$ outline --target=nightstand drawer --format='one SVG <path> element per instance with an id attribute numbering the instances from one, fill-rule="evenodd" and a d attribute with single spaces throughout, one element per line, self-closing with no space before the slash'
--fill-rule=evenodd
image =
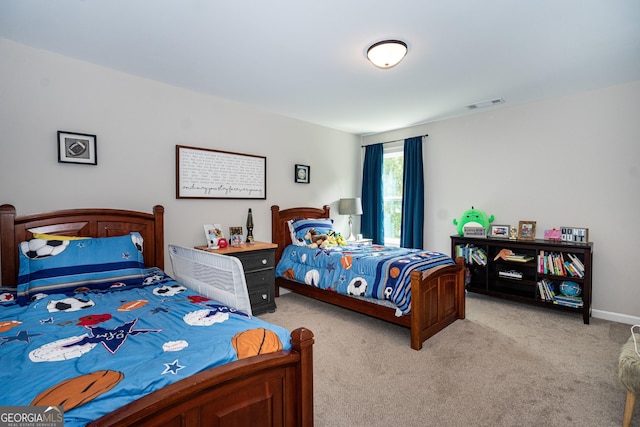
<path id="1" fill-rule="evenodd" d="M 269 250 L 271 251 L 257 251 L 242 253 L 237 253 L 233 255 L 242 261 L 241 262 L 246 273 L 247 272 L 268 268 L 273 268 L 275 265 L 275 251 Z"/>
<path id="2" fill-rule="evenodd" d="M 275 307 L 273 303 L 274 295 L 270 291 L 270 285 L 267 283 L 265 283 L 260 285 L 252 287 L 248 289 L 249 293 L 249 299 L 252 307 L 253 315 L 261 314 L 267 311 L 273 311 Z"/>
<path id="3" fill-rule="evenodd" d="M 254 315 L 258 315 L 266 312 L 275 310 L 275 291 L 274 287 L 275 275 L 275 270 L 273 266 L 251 271 L 245 268 L 245 278 L 250 301 L 252 309 Z M 261 261 L 265 257 L 254 257 L 253 261 L 257 260 L 260 261 L 259 265 L 263 265 Z"/>
<path id="4" fill-rule="evenodd" d="M 275 273 L 274 269 L 264 269 L 266 270 L 250 271 L 245 271 L 245 278 L 247 286 L 248 291 L 251 292 L 253 288 L 264 284 L 269 284 L 274 282 L 275 277 Z"/>

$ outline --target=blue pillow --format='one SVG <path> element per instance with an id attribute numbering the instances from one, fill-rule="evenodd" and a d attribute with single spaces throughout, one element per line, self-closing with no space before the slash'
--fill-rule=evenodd
<path id="1" fill-rule="evenodd" d="M 140 284 L 146 273 L 142 251 L 143 243 L 141 235 L 135 232 L 124 236 L 78 240 L 60 240 L 32 239 L 19 245 L 20 266 L 17 289 L 18 303 L 25 303 L 35 299 L 37 294 L 72 293 L 79 290 L 86 291 L 107 289 L 115 283 L 126 284 Z"/>
<path id="2" fill-rule="evenodd" d="M 312 242 L 305 240 L 305 236 L 310 229 L 314 228 L 318 234 L 327 234 L 333 230 L 333 219 L 329 218 L 310 219 L 304 218 L 299 218 L 288 221 L 291 236 L 291 240 L 294 245 L 305 246 Z"/>

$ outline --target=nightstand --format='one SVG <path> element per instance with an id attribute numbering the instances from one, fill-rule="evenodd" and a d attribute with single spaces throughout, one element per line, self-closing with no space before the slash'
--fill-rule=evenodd
<path id="1" fill-rule="evenodd" d="M 241 262 L 243 266 L 252 311 L 254 315 L 275 311 L 276 307 L 275 300 L 275 251 L 278 244 L 255 241 L 255 244 L 245 244 L 239 247 L 229 247 L 221 249 L 209 249 L 205 246 L 197 246 L 194 248 L 224 255 L 228 255 L 238 258 Z"/>

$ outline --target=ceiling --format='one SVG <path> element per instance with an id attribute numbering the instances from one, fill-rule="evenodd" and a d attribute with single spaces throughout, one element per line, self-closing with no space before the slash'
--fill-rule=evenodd
<path id="1" fill-rule="evenodd" d="M 316 124 L 360 135 L 376 133 L 481 111 L 466 109 L 467 104 L 503 97 L 505 104 L 489 107 L 495 109 L 566 94 L 640 80 L 640 0 L 394 0 L 278 0 L 274 1 L 240 0 L 0 0 L 0 37 L 31 46 Z M 410 52 L 398 66 L 385 70 L 376 68 L 365 59 L 368 45 L 389 37 L 406 41 Z"/>

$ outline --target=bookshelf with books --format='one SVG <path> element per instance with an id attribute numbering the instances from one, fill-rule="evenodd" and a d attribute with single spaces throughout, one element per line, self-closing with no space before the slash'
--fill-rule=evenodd
<path id="1" fill-rule="evenodd" d="M 580 313 L 585 324 L 589 323 L 591 309 L 592 287 L 592 265 L 593 243 L 540 240 L 512 240 L 501 238 L 472 238 L 455 235 L 451 237 L 451 255 L 464 257 L 467 266 L 466 279 L 466 287 L 469 292 L 475 292 L 552 309 Z"/>

